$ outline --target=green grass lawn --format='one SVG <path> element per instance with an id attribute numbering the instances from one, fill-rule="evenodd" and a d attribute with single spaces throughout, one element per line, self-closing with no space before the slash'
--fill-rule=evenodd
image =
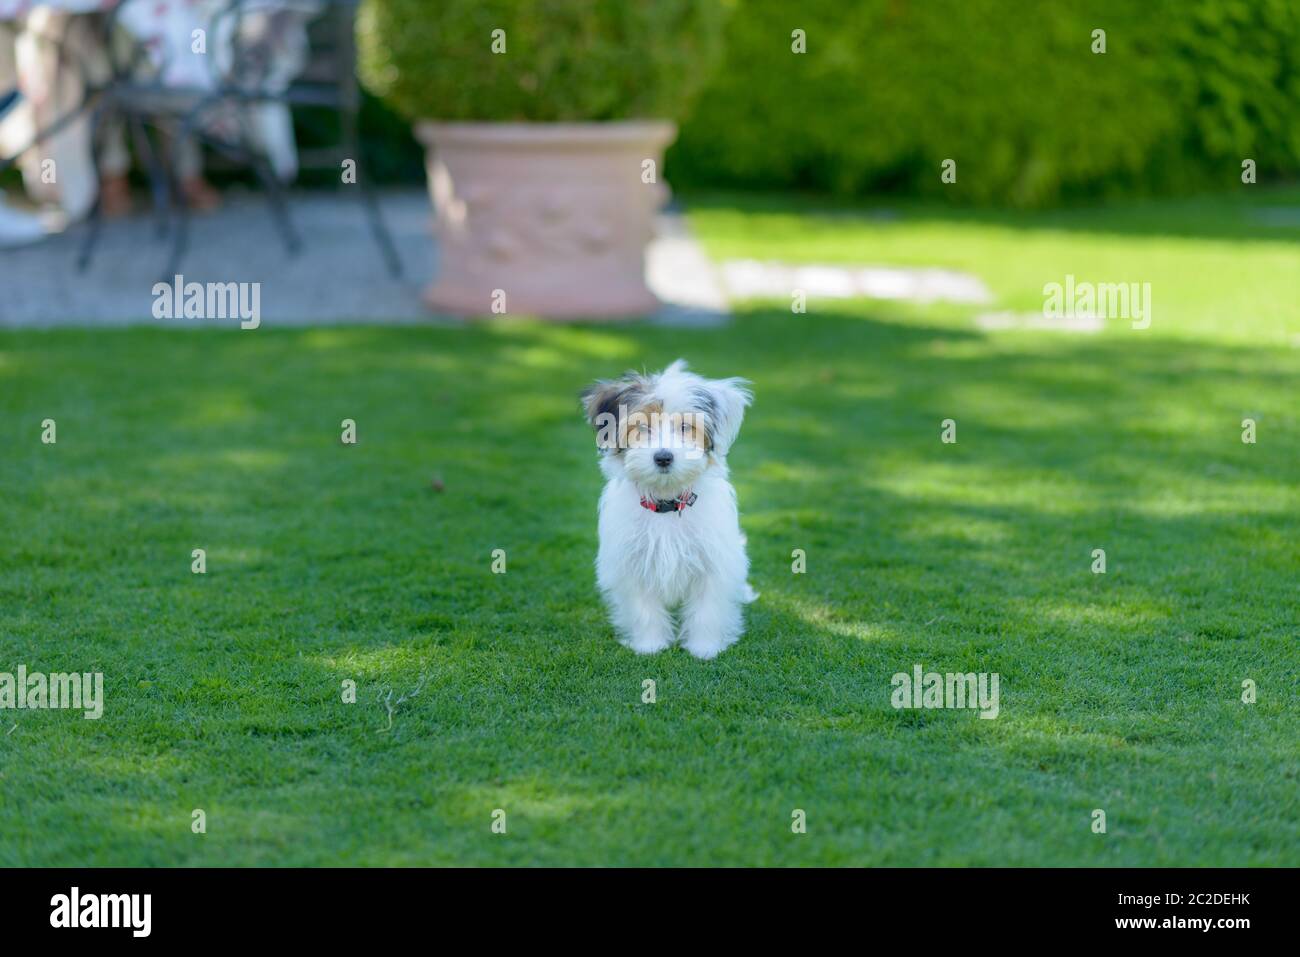
<path id="1" fill-rule="evenodd" d="M 805 316 L 780 303 L 751 303 L 724 329 L 674 331 L 643 325 L 587 327 L 503 321 L 456 328 L 57 331 L 0 333 L 0 671 L 103 671 L 108 702 L 99 722 L 65 711 L 0 711 L 0 865 L 488 864 L 1300 865 L 1300 649 L 1300 229 L 1259 226 L 1236 204 L 1211 201 L 1024 216 L 834 209 L 814 201 L 700 196 L 691 205 L 696 231 L 719 257 L 944 265 L 980 274 L 1006 309 L 1040 310 L 1043 284 L 1064 278 L 1152 282 L 1155 320 L 1144 332 L 1118 321 L 1097 334 L 978 330 L 970 307 L 814 302 Z M 715 662 L 698 662 L 679 649 L 642 659 L 616 645 L 593 587 L 597 472 L 593 437 L 578 413 L 577 390 L 629 366 L 655 368 L 682 354 L 703 374 L 749 376 L 757 398 L 731 460 L 760 600 L 748 609 L 749 634 Z M 1001 715 L 892 709 L 890 678 L 915 666 L 1001 675 Z M 358 445 L 339 443 L 341 419 L 357 420 Z M 207 549 L 207 575 L 191 575 L 191 549 Z M 57 420 L 57 445 L 40 444 L 42 419 Z M 940 443 L 942 419 L 957 420 L 957 444 Z M 1256 445 L 1241 442 L 1244 417 L 1258 421 Z M 1092 574 L 1092 549 L 1106 549 L 1107 573 Z M 806 550 L 807 574 L 791 574 L 794 548 Z M 790 832 L 794 808 L 807 812 L 807 834 Z M 1273 192 L 1256 204 L 1295 203 L 1297 193 Z M 207 834 L 191 833 L 192 810 L 206 811 Z M 642 704 L 643 680 L 655 679 L 658 703 Z M 489 829 L 496 808 L 507 812 L 507 834 Z M 1243 680 L 1257 683 L 1258 703 L 1241 702 Z M 491 573 L 496 548 L 507 552 L 507 574 Z M 1107 834 L 1090 830 L 1096 808 L 1107 812 Z M 342 702 L 344 681 L 357 682 L 357 703 Z"/>

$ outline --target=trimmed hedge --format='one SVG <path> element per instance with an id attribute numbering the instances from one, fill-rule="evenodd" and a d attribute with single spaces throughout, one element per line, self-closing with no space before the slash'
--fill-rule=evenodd
<path id="1" fill-rule="evenodd" d="M 674 184 L 815 188 L 845 194 L 888 189 L 962 202 L 1037 205 L 1074 197 L 1240 185 L 1242 159 L 1254 158 L 1260 177 L 1300 172 L 1300 4 L 1292 0 L 1150 0 L 1102 4 L 985 0 L 744 0 L 729 22 L 726 58 L 669 155 L 667 173 Z M 957 184 L 940 182 L 941 162 L 957 160 Z M 1106 30 L 1106 53 L 1092 53 L 1092 30 Z M 805 30 L 807 53 L 792 53 L 791 32 Z"/>
<path id="2" fill-rule="evenodd" d="M 702 86 L 719 55 L 723 27 L 730 0 L 365 0 L 357 22 L 362 82 L 411 119 L 462 120 L 568 121 L 679 117 Z M 494 30 L 505 31 L 505 53 L 492 52 Z"/>

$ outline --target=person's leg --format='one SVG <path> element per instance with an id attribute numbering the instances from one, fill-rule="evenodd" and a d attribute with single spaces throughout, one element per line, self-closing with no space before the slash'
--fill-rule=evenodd
<path id="1" fill-rule="evenodd" d="M 14 33 L 8 23 L 0 23 L 0 159 L 10 158 L 31 140 L 30 108 L 19 93 Z M 45 230 L 38 217 L 27 211 L 10 206 L 6 201 L 4 193 L 0 190 L 0 249 L 26 244 L 43 238 Z"/>
<path id="2" fill-rule="evenodd" d="M 40 6 L 27 16 L 16 44 L 16 65 L 23 97 L 30 103 L 32 132 L 48 129 L 78 110 L 83 101 L 84 89 L 76 64 L 93 55 L 89 45 L 93 35 L 87 18 Z M 97 189 L 97 178 L 91 162 L 90 123 L 86 113 L 42 140 L 24 153 L 21 165 L 26 192 L 34 199 L 57 204 L 70 222 L 83 218 L 93 206 Z"/>
<path id="3" fill-rule="evenodd" d="M 10 24 L 6 22 L 0 22 L 0 124 L 4 117 L 19 100 L 18 82 L 15 51 L 15 36 Z"/>
<path id="4" fill-rule="evenodd" d="M 283 103 L 265 102 L 245 106 L 244 127 L 253 144 L 267 159 L 278 180 L 283 183 L 290 183 L 296 178 L 298 171 L 298 162 L 292 115 L 288 106 Z"/>
<path id="5" fill-rule="evenodd" d="M 175 169 L 187 206 L 193 211 L 206 212 L 218 208 L 221 201 L 219 192 L 204 178 L 202 148 L 198 141 L 192 137 L 186 137 L 173 143 Z"/>
<path id="6" fill-rule="evenodd" d="M 98 158 L 101 213 L 109 218 L 127 215 L 132 207 L 129 183 L 130 155 L 126 144 L 124 123 L 117 119 L 106 121 L 101 133 L 102 139 Z"/>

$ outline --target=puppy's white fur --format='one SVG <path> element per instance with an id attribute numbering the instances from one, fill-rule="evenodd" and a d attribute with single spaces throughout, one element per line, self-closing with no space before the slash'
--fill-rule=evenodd
<path id="1" fill-rule="evenodd" d="M 752 397 L 743 379 L 706 380 L 688 371 L 680 359 L 655 376 L 629 374 L 621 379 L 597 383 L 582 396 L 588 419 L 597 430 L 601 469 L 607 481 L 599 503 L 597 579 L 622 644 L 643 655 L 662 651 L 676 639 L 695 657 L 710 659 L 738 640 L 743 631 L 742 604 L 758 597 L 749 586 L 746 541 L 739 524 L 736 493 L 728 478 L 727 457 Z M 676 512 L 655 512 L 644 507 L 641 500 L 671 500 L 694 492 L 695 503 Z M 655 454 L 671 450 L 674 459 L 667 467 L 655 462 Z"/>

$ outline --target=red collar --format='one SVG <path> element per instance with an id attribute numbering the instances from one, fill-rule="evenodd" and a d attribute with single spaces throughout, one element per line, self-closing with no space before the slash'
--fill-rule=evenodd
<path id="1" fill-rule="evenodd" d="M 674 499 L 655 499 L 642 495 L 640 502 L 641 507 L 659 513 L 675 512 L 681 515 L 686 508 L 694 504 L 698 496 L 689 489 Z"/>

